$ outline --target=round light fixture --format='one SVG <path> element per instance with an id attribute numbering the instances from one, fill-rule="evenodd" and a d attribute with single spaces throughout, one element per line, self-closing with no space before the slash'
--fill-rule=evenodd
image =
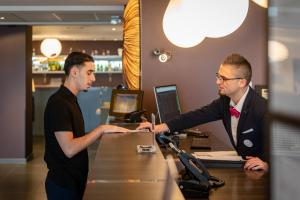
<path id="1" fill-rule="evenodd" d="M 40 46 L 41 51 L 46 57 L 50 58 L 54 58 L 58 56 L 61 52 L 62 48 L 62 46 L 59 40 L 55 38 L 48 38 L 43 40 Z"/>
<path id="2" fill-rule="evenodd" d="M 264 8 L 268 8 L 268 0 L 251 0 L 260 6 Z"/>
<path id="3" fill-rule="evenodd" d="M 288 48 L 282 43 L 274 40 L 270 40 L 272 41 L 268 41 L 268 53 L 269 61 L 272 62 L 278 62 L 286 60 L 288 58 L 289 54 Z"/>
<path id="4" fill-rule="evenodd" d="M 249 0 L 207 0 L 201 4 L 198 8 L 197 16 L 199 20 L 198 27 L 202 29 L 206 37 L 215 38 L 223 37 L 228 35 L 232 33 L 238 29 L 241 25 L 245 19 L 247 15 L 249 6 Z"/>
<path id="5" fill-rule="evenodd" d="M 170 52 L 163 50 L 158 49 L 154 49 L 153 52 L 154 55 L 158 57 L 158 60 L 163 63 L 164 63 L 170 60 L 172 56 Z"/>
<path id="6" fill-rule="evenodd" d="M 159 61 L 165 63 L 163 62 L 168 62 L 166 61 L 170 60 L 171 57 L 170 54 L 169 55 L 166 51 L 165 53 L 162 53 L 162 54 L 158 56 Z"/>
<path id="7" fill-rule="evenodd" d="M 170 0 L 163 18 L 163 31 L 170 42 L 177 46 L 185 48 L 196 46 L 200 43 L 207 37 L 215 38 L 219 37 L 223 37 L 232 33 L 240 27 L 247 15 L 249 4 L 249 0 L 200 0 Z"/>
<path id="8" fill-rule="evenodd" d="M 198 12 L 197 5 L 199 5 L 200 0 L 170 0 L 164 15 L 163 20 L 163 30 L 165 34 L 169 41 L 175 45 L 180 47 L 187 48 L 195 46 L 204 40 L 205 36 L 204 37 L 202 27 L 198 27 L 198 17 L 194 15 Z"/>

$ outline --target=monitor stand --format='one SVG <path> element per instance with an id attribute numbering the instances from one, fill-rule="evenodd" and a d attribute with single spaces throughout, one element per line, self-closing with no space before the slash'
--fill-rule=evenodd
<path id="1" fill-rule="evenodd" d="M 108 124 L 121 123 L 125 123 L 124 117 L 118 117 L 112 116 L 108 116 L 107 124 L 108 122 Z"/>

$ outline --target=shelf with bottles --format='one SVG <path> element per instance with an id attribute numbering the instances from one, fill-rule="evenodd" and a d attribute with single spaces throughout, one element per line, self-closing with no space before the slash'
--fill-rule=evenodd
<path id="1" fill-rule="evenodd" d="M 33 74 L 61 74 L 65 73 L 63 71 L 64 61 L 66 57 L 62 55 L 55 58 L 48 58 L 44 56 L 38 56 L 34 55 L 32 58 L 32 70 Z M 93 57 L 95 61 L 95 72 L 96 74 L 101 73 L 122 73 L 122 57 L 117 55 L 94 55 Z"/>
<path id="2" fill-rule="evenodd" d="M 65 74 L 65 72 L 61 70 L 59 71 L 34 71 L 31 73 L 36 74 Z M 95 71 L 95 74 L 121 74 L 124 72 L 120 71 Z"/>

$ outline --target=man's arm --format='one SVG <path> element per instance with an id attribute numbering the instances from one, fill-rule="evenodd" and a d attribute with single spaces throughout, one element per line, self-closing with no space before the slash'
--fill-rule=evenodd
<path id="1" fill-rule="evenodd" d="M 199 109 L 182 114 L 179 116 L 165 123 L 160 124 L 156 126 L 154 130 L 152 130 L 151 125 L 149 122 L 145 122 L 140 124 L 140 126 L 136 129 L 143 129 L 148 128 L 155 132 L 156 133 L 167 132 L 171 132 L 178 131 L 196 126 L 197 125 L 203 124 L 209 122 L 219 120 L 222 118 L 224 100 L 220 98 L 215 100 L 206 106 L 203 107 Z"/>
<path id="2" fill-rule="evenodd" d="M 97 140 L 102 134 L 107 133 L 124 133 L 128 131 L 128 129 L 111 125 L 102 125 L 97 127 L 89 133 L 81 137 L 75 138 L 73 136 L 73 132 L 69 131 L 57 131 L 55 132 L 55 136 L 60 146 L 64 153 L 68 158 L 72 158 L 75 155 L 81 151 L 85 149 L 91 144 Z"/>
<path id="3" fill-rule="evenodd" d="M 221 120 L 224 113 L 224 102 L 226 97 L 220 97 L 209 104 L 196 110 L 190 111 L 172 119 L 172 120 L 166 122 L 167 125 L 170 131 L 171 132 L 178 131 L 189 128 L 199 125 L 214 121 Z"/>

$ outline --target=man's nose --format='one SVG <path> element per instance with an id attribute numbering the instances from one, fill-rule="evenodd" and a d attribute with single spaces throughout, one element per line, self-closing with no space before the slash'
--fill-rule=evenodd
<path id="1" fill-rule="evenodd" d="M 93 74 L 91 79 L 94 83 L 96 79 L 94 74 Z"/>

